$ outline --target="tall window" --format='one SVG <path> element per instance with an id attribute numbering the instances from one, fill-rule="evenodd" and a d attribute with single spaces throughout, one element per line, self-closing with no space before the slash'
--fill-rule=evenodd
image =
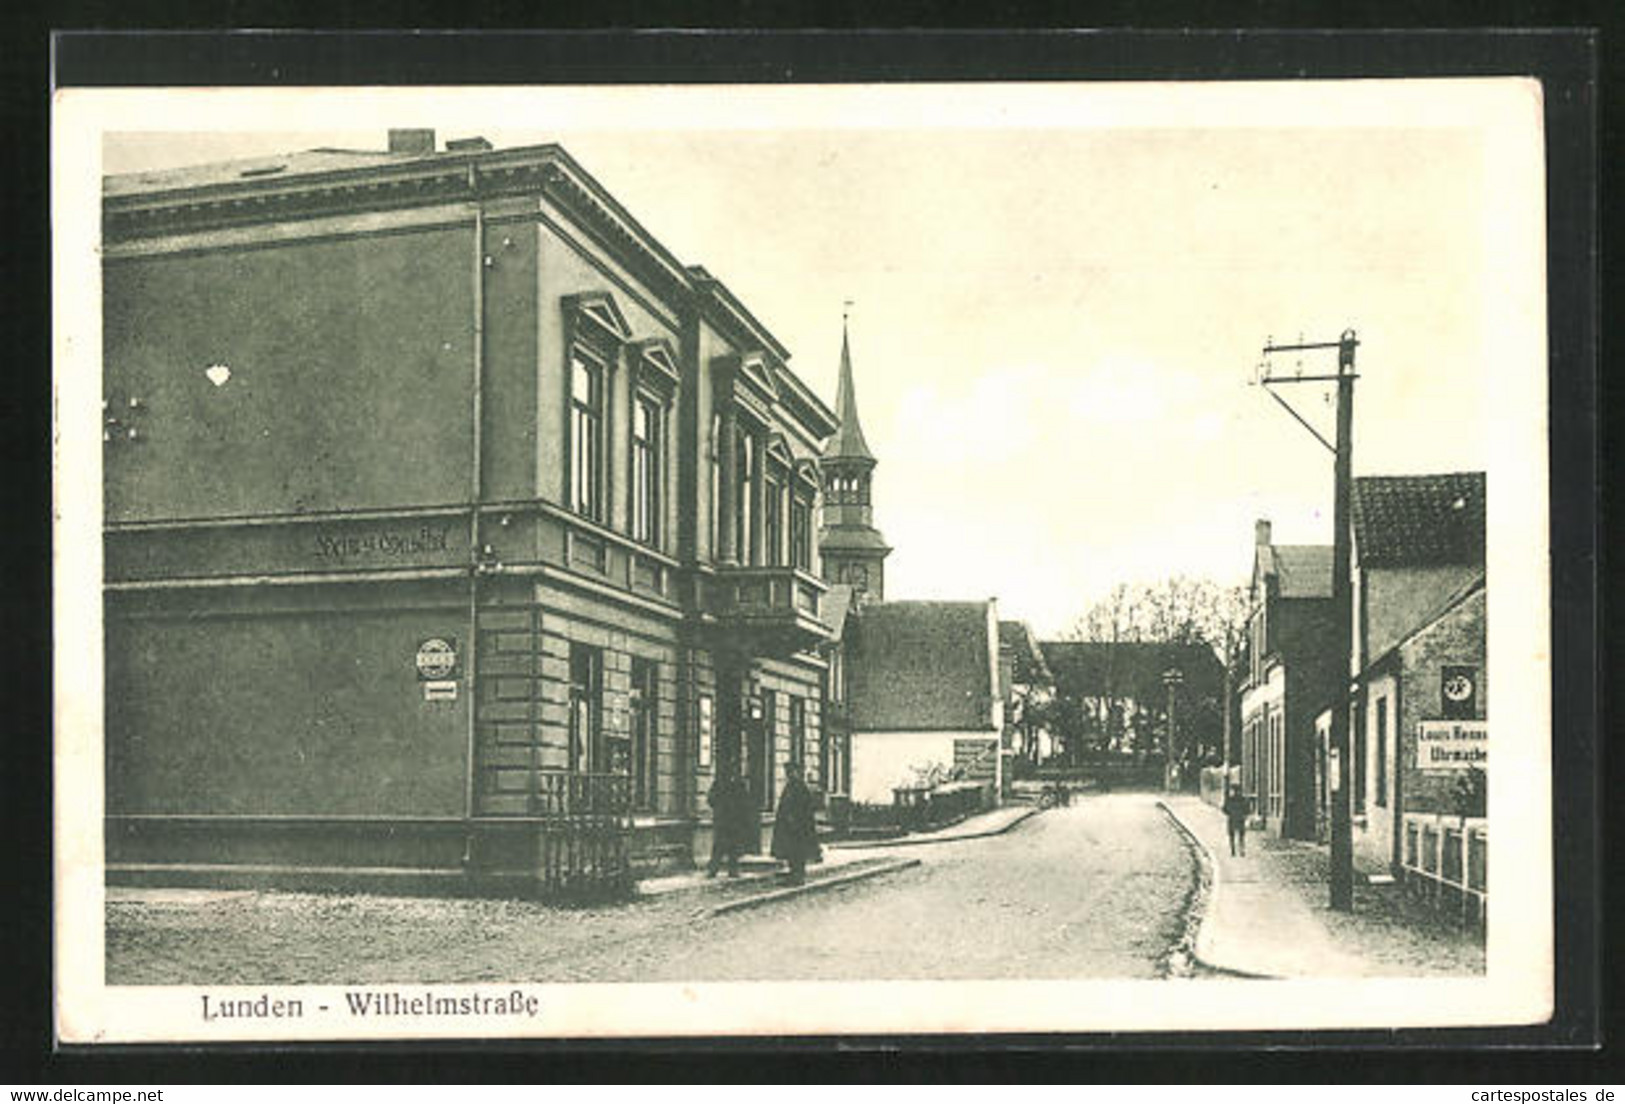
<path id="1" fill-rule="evenodd" d="M 842 794 L 846 792 L 845 779 L 845 763 L 844 746 L 840 737 L 825 727 L 821 744 L 823 751 L 822 776 L 822 787 L 827 794 Z"/>
<path id="2" fill-rule="evenodd" d="M 580 773 L 604 769 L 601 721 L 602 656 L 598 649 L 578 644 L 570 644 L 570 688 L 569 764 L 572 771 Z"/>
<path id="3" fill-rule="evenodd" d="M 756 467 L 758 460 L 755 439 L 747 432 L 738 432 L 736 436 L 736 482 L 734 492 L 735 555 L 740 564 L 749 564 L 755 562 L 750 545 L 753 518 L 752 511 L 752 500 L 756 477 Z"/>
<path id="4" fill-rule="evenodd" d="M 711 423 L 710 445 L 708 458 L 709 474 L 710 553 L 714 560 L 720 555 L 721 515 L 721 476 L 722 416 L 714 413 Z"/>
<path id="5" fill-rule="evenodd" d="M 791 542 L 791 563 L 797 568 L 807 571 L 812 571 L 812 550 L 811 527 L 812 504 L 809 497 L 802 491 L 798 489 L 792 494 L 791 505 L 790 538 Z"/>
<path id="6" fill-rule="evenodd" d="M 1380 807 L 1387 807 L 1387 757 L 1388 741 L 1387 737 L 1388 701 L 1386 697 L 1382 697 L 1377 700 L 1375 722 L 1376 750 L 1375 773 L 1375 802 Z"/>
<path id="7" fill-rule="evenodd" d="M 602 506 L 604 367 L 577 350 L 571 356 L 571 420 L 570 424 L 571 476 L 571 505 L 578 513 L 595 520 L 602 520 Z"/>
<path id="8" fill-rule="evenodd" d="M 695 742 L 697 762 L 699 767 L 710 767 L 713 762 L 714 716 L 714 700 L 710 694 L 701 694 L 696 701 L 696 738 Z"/>
<path id="9" fill-rule="evenodd" d="M 1354 791 L 1353 804 L 1356 811 L 1363 812 L 1367 802 L 1367 752 L 1368 747 L 1363 710 L 1351 710 L 1354 714 L 1351 720 L 1354 746 L 1352 754 L 1354 781 Z"/>
<path id="10" fill-rule="evenodd" d="M 783 483 L 777 472 L 770 469 L 765 479 L 764 512 L 764 544 L 761 563 L 776 565 L 783 563 L 782 547 L 783 527 Z"/>
<path id="11" fill-rule="evenodd" d="M 632 483 L 631 506 L 633 539 L 656 546 L 659 540 L 660 494 L 660 453 L 661 407 L 651 396 L 638 395 L 633 404 L 632 427 Z"/>
<path id="12" fill-rule="evenodd" d="M 651 811 L 657 802 L 657 708 L 658 700 L 657 665 L 651 661 L 634 658 L 631 664 L 630 708 L 632 721 L 631 750 L 632 793 L 634 808 Z"/>
<path id="13" fill-rule="evenodd" d="M 789 703 L 789 717 L 791 746 L 790 753 L 791 761 L 799 765 L 805 770 L 809 767 L 806 739 L 805 701 L 799 697 L 791 697 Z"/>
<path id="14" fill-rule="evenodd" d="M 775 807 L 776 791 L 777 694 L 765 689 L 762 693 L 762 718 L 761 755 L 758 761 L 761 807 L 765 811 L 770 811 Z"/>

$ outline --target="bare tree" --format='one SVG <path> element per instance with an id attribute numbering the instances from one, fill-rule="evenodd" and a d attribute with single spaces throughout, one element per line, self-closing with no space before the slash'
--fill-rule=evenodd
<path id="1" fill-rule="evenodd" d="M 1152 583 L 1119 584 L 1085 610 L 1067 635 L 1069 639 L 1110 645 L 1156 643 L 1210 648 L 1228 675 L 1244 644 L 1249 606 L 1245 587 L 1222 584 L 1212 579 L 1176 576 Z M 1154 729 L 1165 712 L 1165 701 L 1141 687 L 1133 687 L 1113 648 L 1108 648 L 1097 694 L 1074 704 L 1081 739 L 1070 743 L 1088 742 L 1101 749 L 1123 750 L 1127 728 Z M 1204 731 L 1216 727 L 1227 732 L 1229 686 L 1210 700 L 1192 701 L 1190 721 Z M 1224 749 L 1206 746 L 1187 749 L 1193 754 L 1204 758 Z"/>

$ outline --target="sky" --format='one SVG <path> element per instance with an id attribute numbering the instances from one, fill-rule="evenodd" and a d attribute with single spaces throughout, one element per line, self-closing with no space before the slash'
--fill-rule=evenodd
<path id="1" fill-rule="evenodd" d="M 1001 615 L 1026 618 L 1043 637 L 1061 634 L 1118 582 L 1153 582 L 1176 573 L 1240 584 L 1250 572 L 1254 519 L 1269 518 L 1280 543 L 1330 543 L 1332 456 L 1253 383 L 1265 341 L 1333 341 L 1347 327 L 1358 331 L 1354 461 L 1356 475 L 1485 469 L 1493 436 L 1483 381 L 1498 352 L 1491 338 L 1490 165 L 1481 131 L 1454 121 L 1366 111 L 1351 123 L 1236 117 L 1190 124 L 1163 114 L 1152 126 L 1101 116 L 1086 91 L 1060 85 L 1045 111 L 995 110 L 918 90 L 854 116 L 850 97 L 821 110 L 779 111 L 770 126 L 748 95 L 716 97 L 685 115 L 673 90 L 618 101 L 604 111 L 558 111 L 555 124 L 514 126 L 511 110 L 442 118 L 432 102 L 415 114 L 370 109 L 365 129 L 300 130 L 288 124 L 333 113 L 276 114 L 274 127 L 107 134 L 103 170 L 120 172 L 327 146 L 383 148 L 385 126 L 435 126 L 442 140 L 481 134 L 503 148 L 557 140 L 683 263 L 706 265 L 792 350 L 791 367 L 833 407 L 845 299 L 862 424 L 879 464 L 875 477 L 875 521 L 895 550 L 887 564 L 888 598 L 998 598 Z M 1330 438 L 1333 412 L 1328 391 L 1309 384 L 1281 389 Z M 1275 359 L 1276 373 L 1330 371 L 1335 353 Z"/>

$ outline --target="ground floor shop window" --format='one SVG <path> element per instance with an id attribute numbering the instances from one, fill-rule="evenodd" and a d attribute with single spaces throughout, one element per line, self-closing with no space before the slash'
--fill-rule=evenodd
<path id="1" fill-rule="evenodd" d="M 845 792 L 845 750 L 842 740 L 836 735 L 826 731 L 822 744 L 821 784 L 826 793 L 840 794 Z"/>
<path id="2" fill-rule="evenodd" d="M 654 662 L 634 658 L 631 667 L 630 711 L 632 724 L 630 753 L 632 777 L 632 795 L 634 807 L 641 810 L 653 810 L 657 799 L 657 707 L 658 701 L 657 666 Z"/>
<path id="3" fill-rule="evenodd" d="M 570 650 L 570 700 L 569 757 L 570 769 L 577 773 L 605 770 L 607 754 L 603 744 L 601 697 L 602 693 L 602 654 L 599 649 L 572 643 Z"/>
<path id="4" fill-rule="evenodd" d="M 748 725 L 747 767 L 751 786 L 758 800 L 758 807 L 766 812 L 774 809 L 776 776 L 775 766 L 776 720 L 776 694 L 771 691 L 763 691 L 758 701 L 751 707 Z"/>
<path id="5" fill-rule="evenodd" d="M 714 724 L 714 701 L 710 694 L 700 694 L 696 704 L 696 748 L 697 762 L 700 767 L 710 767 L 713 762 Z"/>

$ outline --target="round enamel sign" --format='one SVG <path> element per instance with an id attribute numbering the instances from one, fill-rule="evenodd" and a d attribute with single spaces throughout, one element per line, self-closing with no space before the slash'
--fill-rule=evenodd
<path id="1" fill-rule="evenodd" d="M 415 661 L 419 677 L 426 680 L 440 680 L 450 677 L 456 668 L 457 656 L 454 644 L 442 638 L 430 638 L 420 644 L 417 651 Z"/>

